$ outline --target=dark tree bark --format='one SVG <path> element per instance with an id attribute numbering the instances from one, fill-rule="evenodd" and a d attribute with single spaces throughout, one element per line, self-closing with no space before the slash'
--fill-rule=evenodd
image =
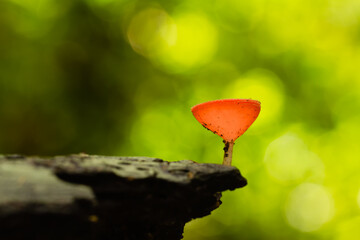
<path id="1" fill-rule="evenodd" d="M 175 162 L 167 162 L 160 159 L 143 157 L 122 157 L 92 156 L 84 154 L 65 156 L 58 156 L 49 158 L 27 157 L 16 155 L 0 156 L 0 239 L 146 239 L 181 239 L 185 223 L 193 219 L 208 215 L 221 204 L 220 198 L 222 191 L 235 189 L 246 185 L 246 181 L 235 167 L 212 164 L 200 164 L 187 160 Z"/>

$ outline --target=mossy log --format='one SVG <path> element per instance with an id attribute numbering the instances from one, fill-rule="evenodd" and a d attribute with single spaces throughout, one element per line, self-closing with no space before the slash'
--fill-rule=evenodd
<path id="1" fill-rule="evenodd" d="M 222 191 L 231 190 L 245 186 L 246 182 L 237 168 L 214 164 L 200 164 L 187 160 L 175 162 L 168 162 L 157 158 L 139 157 L 115 157 L 78 154 L 76 155 L 48 157 L 28 157 L 17 155 L 8 155 L 0 156 L 0 239 L 130 239 L 161 239 L 172 240 L 181 239 L 185 223 L 193 219 L 208 215 L 221 204 L 220 198 Z"/>

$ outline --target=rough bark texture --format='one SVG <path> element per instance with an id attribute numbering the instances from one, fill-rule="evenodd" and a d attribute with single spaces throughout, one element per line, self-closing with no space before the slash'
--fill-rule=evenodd
<path id="1" fill-rule="evenodd" d="M 92 156 L 84 154 L 65 156 L 58 156 L 49 158 L 27 157 L 16 155 L 0 156 L 0 239 L 137 239 L 162 239 L 170 240 L 181 239 L 185 223 L 192 219 L 208 215 L 221 204 L 221 191 L 232 190 L 246 185 L 246 181 L 241 175 L 238 169 L 233 167 L 213 164 L 200 164 L 187 160 L 175 162 L 167 162 L 160 159 L 143 157 L 122 157 Z"/>

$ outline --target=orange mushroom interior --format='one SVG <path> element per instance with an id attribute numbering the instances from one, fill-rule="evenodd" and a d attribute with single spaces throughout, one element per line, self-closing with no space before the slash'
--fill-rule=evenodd
<path id="1" fill-rule="evenodd" d="M 211 101 L 199 104 L 195 106 L 191 109 L 194 116 L 204 127 L 218 135 L 228 142 L 233 142 L 247 130 L 257 118 L 259 114 L 261 106 L 259 101 L 255 100 L 245 99 L 225 99 L 219 100 Z"/>

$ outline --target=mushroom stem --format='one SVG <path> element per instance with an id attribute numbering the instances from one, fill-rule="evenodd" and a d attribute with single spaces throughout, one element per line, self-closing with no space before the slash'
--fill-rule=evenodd
<path id="1" fill-rule="evenodd" d="M 232 159 L 232 155 L 234 143 L 235 142 L 231 141 L 229 142 L 224 140 L 225 145 L 224 150 L 224 156 L 223 165 L 231 166 Z"/>

